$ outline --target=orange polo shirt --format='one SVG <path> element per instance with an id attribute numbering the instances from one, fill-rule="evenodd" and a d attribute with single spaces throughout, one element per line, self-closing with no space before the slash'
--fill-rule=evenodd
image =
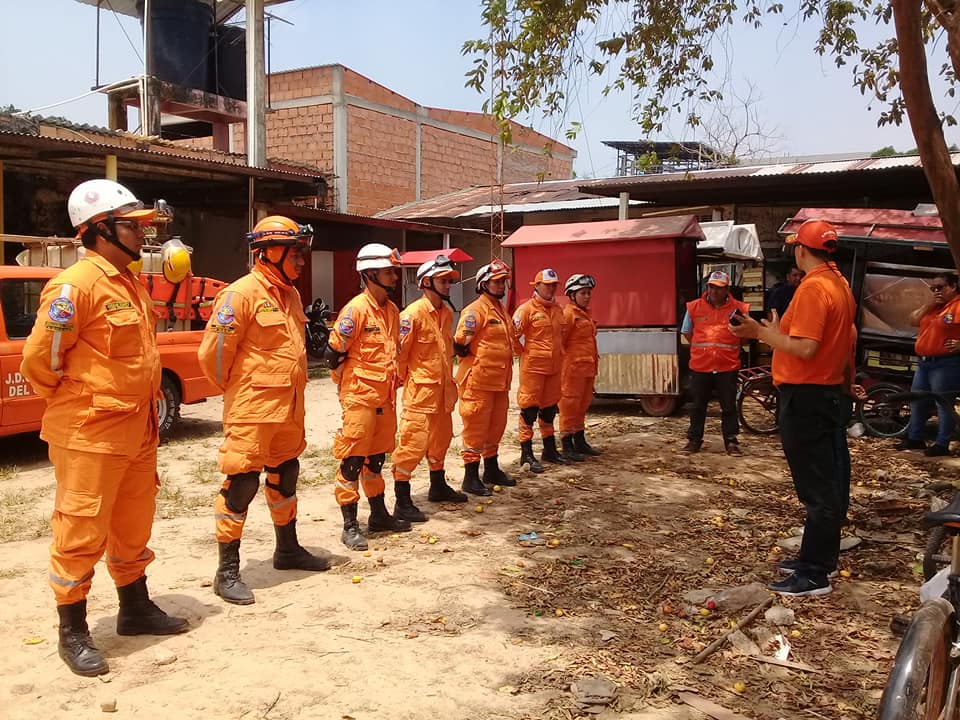
<path id="1" fill-rule="evenodd" d="M 772 371 L 775 384 L 841 385 L 847 381 L 845 371 L 851 360 L 851 349 L 855 341 L 856 331 L 854 324 L 856 305 L 848 283 L 832 261 L 816 267 L 803 277 L 791 303 L 780 324 L 781 331 L 791 337 L 813 339 L 819 343 L 816 354 L 809 360 L 778 350 L 773 352 Z"/>
<path id="2" fill-rule="evenodd" d="M 950 354 L 945 346 L 946 341 L 951 339 L 960 340 L 960 295 L 941 307 L 932 309 L 922 316 L 914 351 L 919 355 L 926 356 L 936 356 Z"/>

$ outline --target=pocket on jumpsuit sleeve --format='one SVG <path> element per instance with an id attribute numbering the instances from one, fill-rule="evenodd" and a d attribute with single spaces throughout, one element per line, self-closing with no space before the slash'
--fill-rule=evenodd
<path id="1" fill-rule="evenodd" d="M 101 495 L 82 490 L 58 486 L 56 493 L 54 506 L 55 514 L 59 513 L 62 517 L 60 522 L 54 524 L 54 538 L 56 546 L 61 549 L 86 546 L 96 542 L 96 529 L 91 525 L 74 519 L 96 518 L 99 514 L 102 502 Z"/>

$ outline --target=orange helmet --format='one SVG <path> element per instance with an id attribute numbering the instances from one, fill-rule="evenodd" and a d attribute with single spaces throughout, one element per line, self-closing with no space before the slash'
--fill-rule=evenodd
<path id="1" fill-rule="evenodd" d="M 307 249 L 312 245 L 313 229 L 310 225 L 301 225 L 293 220 L 284 216 L 275 215 L 265 217 L 256 224 L 251 232 L 246 236 L 252 250 L 276 246 L 290 246 L 295 245 Z"/>

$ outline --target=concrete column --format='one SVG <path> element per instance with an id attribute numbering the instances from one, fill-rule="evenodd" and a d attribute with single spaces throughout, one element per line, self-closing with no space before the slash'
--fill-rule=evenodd
<path id="1" fill-rule="evenodd" d="M 629 219 L 629 203 L 630 197 L 629 192 L 621 192 L 619 195 L 619 210 L 618 219 L 622 221 Z"/>
<path id="2" fill-rule="evenodd" d="M 336 198 L 336 211 L 344 213 L 348 212 L 348 110 L 344 88 L 344 75 L 342 66 L 334 66 L 332 82 L 333 106 L 333 154 L 334 186 Z"/>
<path id="3" fill-rule="evenodd" d="M 109 154 L 105 156 L 105 172 L 104 177 L 109 180 L 116 182 L 118 177 L 117 155 Z"/>
<path id="4" fill-rule="evenodd" d="M 247 160 L 248 165 L 258 167 L 266 167 L 265 88 L 266 84 L 264 42 L 264 0 L 246 0 L 246 23 L 247 121 L 246 126 Z"/>

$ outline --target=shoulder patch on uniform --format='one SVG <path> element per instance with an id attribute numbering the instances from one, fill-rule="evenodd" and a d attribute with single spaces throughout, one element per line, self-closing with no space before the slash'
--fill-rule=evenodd
<path id="1" fill-rule="evenodd" d="M 224 305 L 218 309 L 216 316 L 218 322 L 222 325 L 227 326 L 233 324 L 235 320 L 235 312 L 231 305 Z"/>
<path id="2" fill-rule="evenodd" d="M 469 330 L 475 330 L 477 326 L 477 320 L 475 314 L 471 313 L 465 316 L 463 320 L 464 327 Z"/>
<path id="3" fill-rule="evenodd" d="M 519 314 L 514 316 L 514 324 L 516 329 L 519 330 L 521 327 L 522 323 L 522 319 Z"/>
<path id="4" fill-rule="evenodd" d="M 44 323 L 44 329 L 53 332 L 68 332 L 73 330 L 74 326 L 72 323 L 49 322 L 49 321 Z"/>
<path id="5" fill-rule="evenodd" d="M 340 319 L 338 326 L 338 330 L 341 335 L 349 337 L 355 332 L 355 324 L 352 318 L 348 315 Z"/>
<path id="6" fill-rule="evenodd" d="M 412 319 L 408 316 L 404 316 L 400 319 L 399 328 L 399 333 L 401 337 L 408 335 L 412 330 Z"/>
<path id="7" fill-rule="evenodd" d="M 232 326 L 215 323 L 211 323 L 208 327 L 209 331 L 219 334 L 236 334 L 236 328 Z"/>
<path id="8" fill-rule="evenodd" d="M 53 300 L 48 311 L 49 318 L 56 323 L 66 323 L 74 317 L 75 313 L 75 307 L 72 301 L 68 297 L 62 296 Z"/>
<path id="9" fill-rule="evenodd" d="M 948 313 L 943 316 L 943 322 L 946 324 L 952 324 L 954 321 L 954 315 L 951 311 L 951 313 Z"/>
<path id="10" fill-rule="evenodd" d="M 112 301 L 114 302 L 109 302 L 105 305 L 105 309 L 107 312 L 111 312 L 124 309 L 131 309 L 133 306 L 131 302 L 127 301 Z"/>

